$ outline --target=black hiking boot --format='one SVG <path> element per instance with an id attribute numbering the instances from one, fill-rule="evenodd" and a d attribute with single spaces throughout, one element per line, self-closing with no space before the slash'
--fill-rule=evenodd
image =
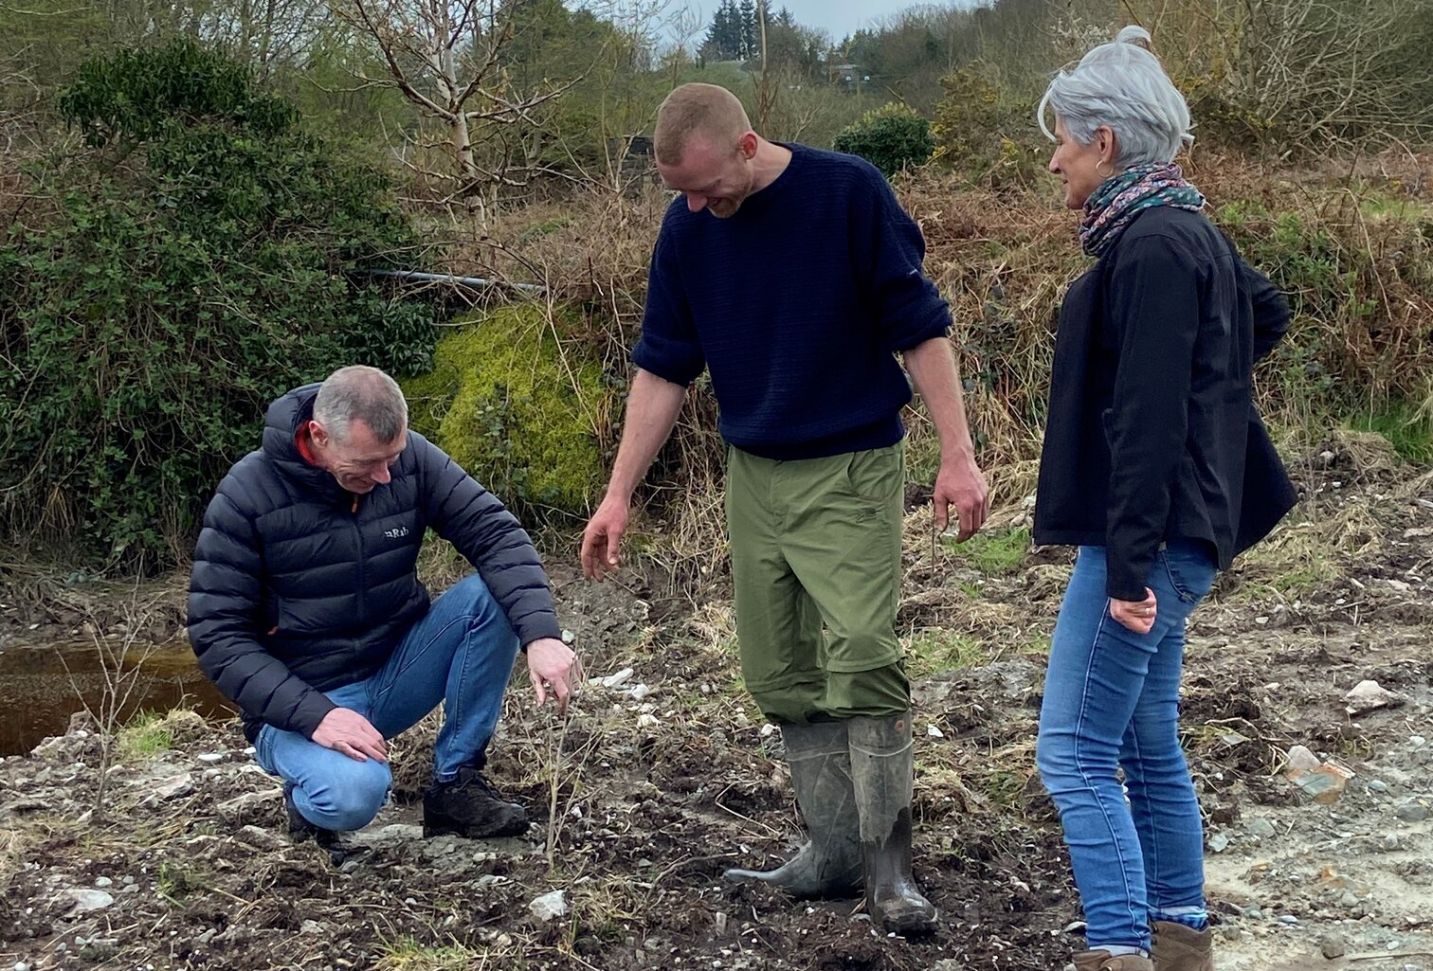
<path id="1" fill-rule="evenodd" d="M 340 834 L 317 826 L 304 817 L 299 811 L 293 799 L 293 784 L 285 783 L 283 793 L 287 817 L 287 827 L 290 837 L 297 843 L 301 843 L 312 838 L 318 846 L 331 851 L 338 847 Z"/>
<path id="2" fill-rule="evenodd" d="M 528 828 L 528 817 L 522 806 L 504 799 L 491 785 L 476 767 L 461 768 L 455 779 L 447 782 L 436 782 L 425 792 L 423 801 L 424 815 L 424 837 L 450 834 L 476 839 L 524 835 Z"/>

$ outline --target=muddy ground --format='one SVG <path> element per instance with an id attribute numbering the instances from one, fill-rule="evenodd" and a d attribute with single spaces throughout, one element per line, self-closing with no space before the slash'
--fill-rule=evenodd
<path id="1" fill-rule="evenodd" d="M 917 876 L 942 912 L 940 934 L 925 942 L 878 936 L 856 901 L 811 905 L 720 881 L 723 867 L 777 862 L 800 835 L 776 733 L 763 726 L 736 679 L 729 606 L 720 595 L 696 605 L 656 595 L 656 584 L 590 586 L 557 567 L 558 599 L 593 680 L 568 720 L 533 710 L 524 682 L 514 681 L 492 768 L 497 783 L 531 807 L 535 822 L 527 838 L 492 842 L 421 838 L 416 797 L 425 782 L 431 723 L 396 745 L 396 794 L 378 820 L 335 853 L 286 838 L 278 785 L 259 770 L 235 724 L 181 713 L 125 737 L 102 819 L 92 811 L 101 741 L 83 727 L 0 763 L 0 968 L 533 969 L 1057 969 L 1081 942 L 1076 904 L 1053 810 L 1033 773 L 1034 732 L 1047 645 L 1070 557 L 1065 551 L 1023 548 L 1024 510 L 999 517 L 985 546 L 933 548 L 913 510 L 903 618 L 918 686 Z M 1375 440 L 1344 437 L 1315 451 L 1299 473 L 1307 498 L 1290 524 L 1224 578 L 1192 624 L 1182 723 L 1207 822 L 1207 887 L 1218 921 L 1219 971 L 1433 970 L 1433 648 L 1433 476 L 1399 463 Z M 1375 709 L 1350 715 L 1346 693 L 1367 679 L 1393 694 Z M 561 890 L 568 914 L 544 921 L 529 910 L 535 898 Z M 1287 764 L 1295 745 L 1308 749 L 1312 773 L 1290 780 Z"/>

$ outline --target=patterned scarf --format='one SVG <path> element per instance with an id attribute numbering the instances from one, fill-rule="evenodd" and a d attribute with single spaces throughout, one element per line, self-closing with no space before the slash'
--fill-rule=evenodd
<path id="1" fill-rule="evenodd" d="M 1184 178 L 1179 164 L 1139 164 L 1104 181 L 1086 201 L 1080 231 L 1081 246 L 1087 254 L 1098 257 L 1111 248 L 1138 213 L 1159 206 L 1169 206 L 1192 211 L 1200 211 L 1205 203 L 1204 196 Z"/>

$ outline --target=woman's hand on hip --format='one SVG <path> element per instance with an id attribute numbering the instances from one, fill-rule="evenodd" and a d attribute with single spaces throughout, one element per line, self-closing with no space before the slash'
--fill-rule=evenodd
<path id="1" fill-rule="evenodd" d="M 1146 598 L 1142 601 L 1125 601 L 1111 598 L 1109 604 L 1111 616 L 1124 627 L 1137 634 L 1144 635 L 1150 633 L 1157 618 L 1157 602 L 1154 592 L 1146 587 Z"/>

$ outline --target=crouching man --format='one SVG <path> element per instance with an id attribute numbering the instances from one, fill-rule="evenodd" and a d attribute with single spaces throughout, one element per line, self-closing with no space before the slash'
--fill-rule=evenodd
<path id="1" fill-rule="evenodd" d="M 436 742 L 433 784 L 424 797 L 424 835 L 451 833 L 475 838 L 524 833 L 529 823 L 524 808 L 501 797 L 481 772 L 515 659 L 523 651 L 540 705 L 550 691 L 564 708 L 575 677 L 576 656 L 561 640 L 548 582 L 530 538 L 502 504 L 433 444 L 407 429 L 407 405 L 397 384 L 381 370 L 354 366 L 338 370 L 322 383 L 293 390 L 270 405 L 261 447 L 235 464 L 208 505 L 194 560 L 188 603 L 189 634 L 202 671 L 242 710 L 245 731 L 264 770 L 282 778 L 291 834 L 328 841 L 332 834 L 361 828 L 376 816 L 391 786 L 386 743 L 443 703 L 445 719 Z M 428 528 L 452 543 L 477 570 L 432 602 L 415 572 L 419 547 Z"/>

